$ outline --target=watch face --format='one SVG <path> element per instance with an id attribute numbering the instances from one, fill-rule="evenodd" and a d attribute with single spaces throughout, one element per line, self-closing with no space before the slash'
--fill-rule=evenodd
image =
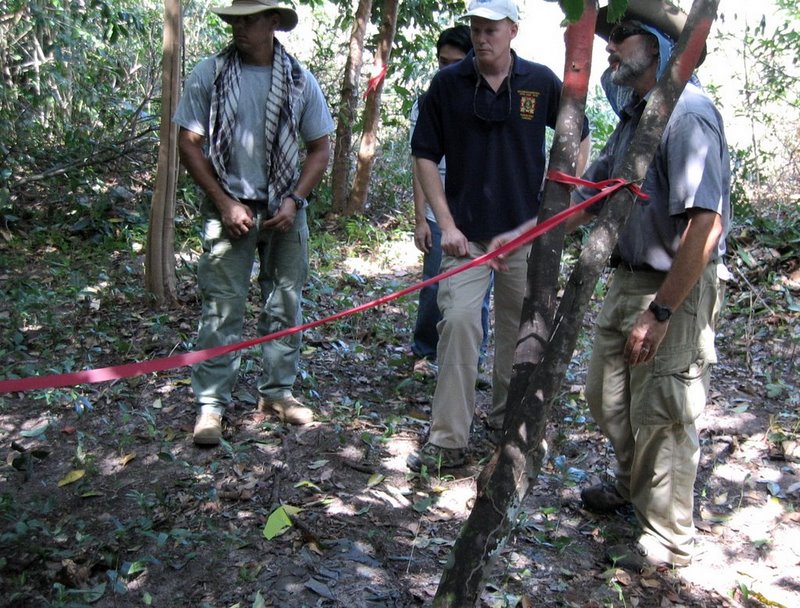
<path id="1" fill-rule="evenodd" d="M 655 302 L 651 302 L 649 306 L 649 310 L 652 311 L 657 320 L 661 322 L 668 320 L 671 316 L 672 312 L 668 307 L 660 305 Z"/>

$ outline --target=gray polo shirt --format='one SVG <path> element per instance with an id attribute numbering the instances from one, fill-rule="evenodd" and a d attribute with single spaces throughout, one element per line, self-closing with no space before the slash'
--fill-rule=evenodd
<path id="1" fill-rule="evenodd" d="M 722 216 L 725 236 L 729 230 L 731 210 L 730 201 L 731 172 L 729 155 L 721 116 L 708 96 L 698 87 L 689 83 L 681 96 L 669 121 L 648 171 L 642 189 L 650 198 L 646 201 L 636 201 L 630 219 L 620 235 L 615 253 L 622 261 L 635 267 L 646 266 L 665 272 L 669 270 L 688 222 L 687 209 L 707 209 Z M 626 152 L 644 110 L 646 101 L 641 101 L 631 109 L 623 111 L 621 120 L 599 157 L 583 175 L 590 182 L 619 177 Z M 590 189 L 579 188 L 572 194 L 575 200 L 585 200 L 597 192 Z M 721 259 L 726 250 L 724 235 L 717 248 L 717 258 Z M 602 204 L 591 209 L 598 214 Z"/>
<path id="2" fill-rule="evenodd" d="M 242 64 L 239 99 L 228 167 L 228 185 L 233 196 L 246 199 L 268 199 L 268 171 L 265 146 L 265 114 L 266 100 L 271 86 L 272 66 L 259 66 Z M 209 132 L 210 103 L 215 73 L 215 62 L 213 56 L 200 62 L 189 76 L 173 119 L 178 125 L 202 136 L 207 136 Z M 305 85 L 302 96 L 295 101 L 295 114 L 298 118 L 297 128 L 300 138 L 305 142 L 312 141 L 333 132 L 334 124 L 326 101 L 319 85 L 311 73 L 305 70 Z"/>

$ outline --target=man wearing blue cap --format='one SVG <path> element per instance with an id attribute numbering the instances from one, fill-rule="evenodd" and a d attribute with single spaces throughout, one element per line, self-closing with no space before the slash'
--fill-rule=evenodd
<path id="1" fill-rule="evenodd" d="M 616 546 L 607 549 L 607 557 L 619 566 L 639 571 L 661 563 L 679 567 L 691 562 L 694 540 L 693 495 L 700 451 L 695 421 L 706 403 L 711 366 L 717 361 L 714 341 L 722 284 L 728 273 L 722 263 L 730 217 L 730 164 L 722 120 L 713 103 L 692 78 L 678 101 L 641 187 L 650 199 L 636 203 L 610 260 L 614 270 L 597 326 L 586 386 L 586 398 L 595 419 L 613 445 L 617 463 L 615 482 L 583 489 L 582 500 L 588 510 L 608 513 L 631 503 L 642 528 L 634 547 Z M 620 121 L 601 154 L 583 176 L 594 182 L 618 176 L 652 88 L 666 67 L 673 44 L 685 25 L 686 15 L 664 0 L 630 0 L 623 21 L 610 27 L 603 9 L 598 19 L 598 33 L 607 40 L 609 67 L 601 80 Z M 593 193 L 577 189 L 574 200 L 584 200 Z M 571 224 L 589 220 L 600 209 L 594 209 Z"/>
<path id="2" fill-rule="evenodd" d="M 555 128 L 562 86 L 557 76 L 545 66 L 521 59 L 510 48 L 518 32 L 519 12 L 513 0 L 471 0 L 465 17 L 469 19 L 473 49 L 461 63 L 440 70 L 434 77 L 419 116 L 411 144 L 416 173 L 442 233 L 442 271 L 447 271 L 487 252 L 492 237 L 516 228 L 537 215 L 546 162 L 545 127 Z M 432 405 L 432 419 L 427 443 L 407 460 L 412 470 L 458 467 L 465 463 L 475 405 L 475 384 L 482 333 L 481 306 L 493 272 L 487 265 L 481 265 L 441 281 L 437 298 L 442 315 L 437 353 L 439 372 Z M 495 354 L 493 373 L 493 399 L 488 425 L 497 430 L 502 426 L 527 279 L 528 246 L 507 256 L 508 271 L 494 275 Z M 437 165 L 444 156 L 447 160 L 445 183 L 440 180 Z M 588 123 L 584 125 L 582 151 L 585 159 L 589 146 Z"/>

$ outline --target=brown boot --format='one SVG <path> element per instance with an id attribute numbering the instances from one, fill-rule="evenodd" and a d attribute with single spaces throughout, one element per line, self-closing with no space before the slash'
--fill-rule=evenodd
<path id="1" fill-rule="evenodd" d="M 306 407 L 292 395 L 287 396 L 279 399 L 268 399 L 264 397 L 260 397 L 258 403 L 258 410 L 264 413 L 275 414 L 284 422 L 295 425 L 303 425 L 308 424 L 314 421 L 314 416 L 313 412 L 310 408 Z"/>
<path id="2" fill-rule="evenodd" d="M 643 573 L 650 565 L 640 548 L 636 546 L 630 547 L 623 544 L 619 544 L 609 547 L 606 551 L 606 558 L 611 562 L 612 566 L 622 568 L 637 573 Z"/>
<path id="3" fill-rule="evenodd" d="M 210 446 L 219 444 L 222 433 L 222 416 L 213 413 L 203 412 L 197 418 L 193 433 L 193 440 L 196 445 Z"/>
<path id="4" fill-rule="evenodd" d="M 620 495 L 615 486 L 608 483 L 604 483 L 586 488 L 581 491 L 581 498 L 585 508 L 590 511 L 597 513 L 610 513 L 625 507 L 631 503 Z"/>

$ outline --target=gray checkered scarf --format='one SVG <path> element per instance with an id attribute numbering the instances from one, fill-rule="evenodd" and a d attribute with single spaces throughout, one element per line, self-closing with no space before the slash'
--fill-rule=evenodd
<path id="1" fill-rule="evenodd" d="M 265 147 L 267 154 L 269 213 L 274 214 L 278 210 L 284 197 L 292 192 L 298 177 L 299 149 L 297 138 L 297 118 L 294 113 L 294 102 L 302 94 L 305 83 L 305 75 L 299 63 L 275 40 L 271 86 L 266 105 Z M 240 90 L 241 57 L 233 44 L 216 55 L 216 68 L 210 106 L 210 132 L 209 159 L 226 191 L 230 193 L 228 187 L 227 168 Z"/>

